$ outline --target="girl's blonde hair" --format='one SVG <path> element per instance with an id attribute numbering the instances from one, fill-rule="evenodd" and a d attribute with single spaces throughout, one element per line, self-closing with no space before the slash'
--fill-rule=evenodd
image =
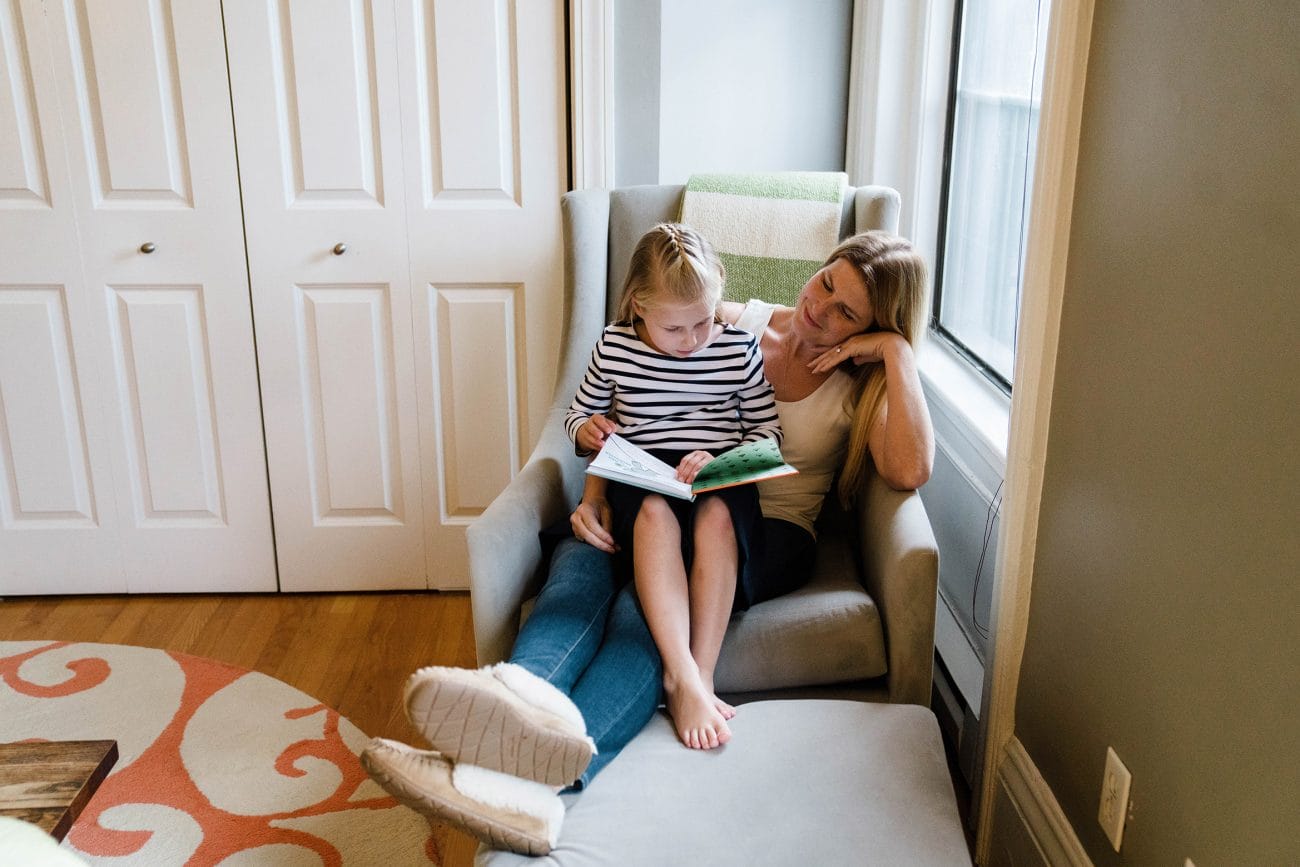
<path id="1" fill-rule="evenodd" d="M 636 320 L 633 302 L 644 308 L 667 304 L 678 305 L 709 304 L 718 319 L 725 277 L 725 269 L 712 247 L 698 232 L 683 224 L 661 223 L 648 231 L 639 241 L 632 255 L 621 299 L 616 314 L 616 321 L 630 323 Z"/>
<path id="2" fill-rule="evenodd" d="M 927 268 L 921 255 L 906 239 L 883 230 L 873 230 L 857 234 L 843 242 L 827 257 L 826 266 L 841 258 L 853 265 L 864 280 L 875 319 L 866 332 L 891 331 L 901 334 L 915 349 L 924 334 L 927 322 L 928 300 Z M 846 460 L 839 482 L 838 492 L 841 503 L 849 504 L 864 482 L 870 460 L 869 441 L 871 431 L 885 405 L 886 377 L 883 361 L 856 366 L 851 372 L 855 382 L 846 403 L 853 416 Z"/>

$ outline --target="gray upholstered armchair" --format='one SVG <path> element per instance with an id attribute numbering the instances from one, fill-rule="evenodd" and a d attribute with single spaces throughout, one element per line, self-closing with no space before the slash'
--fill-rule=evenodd
<path id="1" fill-rule="evenodd" d="M 757 605 L 732 617 L 715 675 L 716 689 L 732 700 L 766 697 L 853 697 L 929 706 L 938 562 L 935 539 L 919 495 L 893 491 L 873 474 L 850 514 L 843 511 L 829 497 L 819 524 L 817 564 L 811 583 L 795 593 Z M 562 200 L 566 249 L 566 326 L 553 406 L 538 444 L 521 472 L 471 527 L 468 534 L 472 608 L 479 663 L 486 664 L 507 658 L 517 634 L 522 606 L 541 584 L 539 530 L 567 516 L 580 498 L 585 466 L 563 432 L 561 420 L 584 373 L 592 346 L 613 312 L 633 247 L 644 232 L 658 222 L 676 219 L 683 186 L 647 186 L 568 193 Z M 871 228 L 897 229 L 898 193 L 883 187 L 850 188 L 844 200 L 841 235 Z"/>

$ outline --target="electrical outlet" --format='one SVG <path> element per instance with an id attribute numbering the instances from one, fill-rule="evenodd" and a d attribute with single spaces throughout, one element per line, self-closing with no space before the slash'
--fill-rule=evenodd
<path id="1" fill-rule="evenodd" d="M 1108 747 L 1099 807 L 1098 820 L 1115 850 L 1120 850 L 1125 821 L 1128 813 L 1128 803 L 1132 777 L 1130 772 L 1120 760 L 1113 748 Z"/>

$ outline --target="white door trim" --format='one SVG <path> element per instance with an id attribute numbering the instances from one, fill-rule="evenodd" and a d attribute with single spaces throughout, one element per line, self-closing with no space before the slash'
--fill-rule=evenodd
<path id="1" fill-rule="evenodd" d="M 570 0 L 570 71 L 572 140 L 571 173 L 571 189 L 610 188 L 615 185 L 614 48 L 614 0 Z"/>
<path id="2" fill-rule="evenodd" d="M 1092 0 L 1054 0 L 1051 11 L 1035 172 L 1027 238 L 1027 247 L 1010 418 L 1005 505 L 1000 534 L 992 614 L 994 634 L 992 664 L 986 668 L 984 773 L 980 789 L 976 862 L 988 863 L 992 812 L 999 770 L 1013 740 L 1015 704 L 1026 635 L 1048 433 L 1070 233 L 1084 92 L 1094 4 Z"/>
<path id="3" fill-rule="evenodd" d="M 882 62 L 878 49 L 881 37 L 882 4 L 876 0 L 854 0 L 852 21 L 849 92 L 847 109 L 845 167 L 850 184 L 859 185 L 871 183 L 875 168 L 875 136 L 866 134 L 875 129 L 877 114 L 877 97 Z"/>

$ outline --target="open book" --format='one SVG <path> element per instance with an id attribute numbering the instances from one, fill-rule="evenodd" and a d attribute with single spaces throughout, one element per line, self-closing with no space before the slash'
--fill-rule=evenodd
<path id="1" fill-rule="evenodd" d="M 615 434 L 611 434 L 587 468 L 587 472 L 604 478 L 629 484 L 667 495 L 692 500 L 700 493 L 797 473 L 795 468 L 784 462 L 776 442 L 768 438 L 739 445 L 720 454 L 700 470 L 692 484 L 681 482 L 675 478 L 676 469 Z"/>

